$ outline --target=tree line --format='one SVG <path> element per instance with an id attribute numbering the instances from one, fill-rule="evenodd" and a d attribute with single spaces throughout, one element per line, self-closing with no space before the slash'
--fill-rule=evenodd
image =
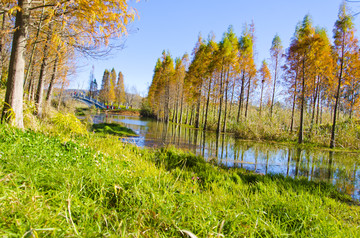
<path id="1" fill-rule="evenodd" d="M 290 132 L 297 131 L 298 144 L 303 142 L 305 129 L 309 134 L 322 123 L 322 118 L 325 111 L 331 114 L 331 125 L 330 148 L 335 147 L 335 131 L 340 112 L 350 119 L 360 114 L 360 60 L 358 40 L 354 34 L 355 30 L 352 17 L 349 12 L 345 3 L 340 6 L 338 18 L 334 26 L 332 42 L 324 28 L 314 27 L 311 17 L 307 15 L 297 25 L 289 47 L 284 50 L 280 37 L 275 34 L 270 50 L 270 64 L 264 59 L 258 70 L 255 64 L 254 54 L 255 48 L 255 29 L 254 24 L 247 25 L 240 36 L 236 35 L 232 26 L 225 32 L 220 42 L 216 42 L 214 36 L 210 35 L 206 41 L 200 35 L 193 50 L 191 62 L 187 53 L 181 58 L 173 59 L 169 52 L 164 51 L 156 63 L 152 82 L 149 88 L 147 103 L 153 116 L 162 121 L 193 125 L 195 128 L 210 129 L 218 133 L 232 131 L 227 128 L 228 124 L 235 125 L 249 120 L 250 109 L 255 108 L 252 112 L 256 116 L 265 120 L 275 123 L 275 106 L 278 100 L 277 96 L 281 90 L 281 95 L 291 112 L 288 116 L 289 122 L 282 129 Z"/>
<path id="2" fill-rule="evenodd" d="M 124 78 L 122 72 L 119 72 L 118 77 L 114 68 L 110 71 L 106 69 L 104 72 L 102 80 L 101 88 L 98 96 L 100 101 L 108 104 L 112 104 L 116 103 L 118 105 L 124 105 L 126 101 L 125 93 Z"/>
<path id="3" fill-rule="evenodd" d="M 82 55 L 94 57 L 98 57 L 107 53 L 109 49 L 116 47 L 118 43 L 113 44 L 112 38 L 126 35 L 126 26 L 135 19 L 136 13 L 125 0 L 107 0 L 103 1 L 73 0 L 58 1 L 52 0 L 0 0 L 0 69 L 1 83 L 6 85 L 6 93 L 1 118 L 2 122 L 8 122 L 16 127 L 23 128 L 23 108 L 24 100 L 35 104 L 35 114 L 41 118 L 43 113 L 44 101 L 49 104 L 55 84 L 63 88 L 67 85 L 67 76 L 74 73 L 75 57 Z"/>

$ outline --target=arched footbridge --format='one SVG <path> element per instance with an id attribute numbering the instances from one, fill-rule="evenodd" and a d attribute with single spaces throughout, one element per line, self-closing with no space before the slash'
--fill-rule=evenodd
<path id="1" fill-rule="evenodd" d="M 86 104 L 90 106 L 94 106 L 93 105 L 97 108 L 102 109 L 106 109 L 106 108 L 105 104 L 104 104 L 93 98 L 89 97 L 79 94 L 72 94 L 72 98 L 73 98 L 80 101 L 85 103 Z"/>

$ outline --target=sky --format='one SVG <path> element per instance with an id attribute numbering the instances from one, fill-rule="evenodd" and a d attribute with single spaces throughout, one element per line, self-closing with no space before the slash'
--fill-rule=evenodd
<path id="1" fill-rule="evenodd" d="M 306 14 L 311 14 L 313 25 L 327 29 L 328 35 L 332 38 L 332 32 L 342 0 L 216 0 L 141 0 L 140 2 L 130 1 L 129 3 L 137 10 L 139 17 L 129 27 L 130 33 L 121 41 L 125 41 L 124 49 L 113 53 L 105 59 L 79 59 L 77 74 L 72 77 L 69 88 L 78 89 L 88 89 L 91 67 L 94 65 L 94 74 L 100 86 L 103 73 L 105 69 L 114 69 L 123 73 L 125 85 L 129 89 L 135 87 L 140 95 L 145 96 L 151 83 L 155 64 L 163 50 L 169 51 L 173 57 L 180 57 L 185 53 L 191 54 L 200 33 L 206 39 L 211 31 L 215 34 L 217 42 L 221 40 L 224 33 L 231 24 L 237 36 L 241 36 L 245 25 L 254 22 L 255 26 L 256 61 L 258 69 L 262 60 L 270 58 L 269 51 L 274 36 L 278 34 L 282 41 L 284 49 L 288 48 L 290 40 L 294 34 L 297 23 L 303 19 Z M 360 11 L 360 3 L 350 3 L 349 5 L 354 12 Z M 356 28 L 358 28 L 360 16 L 354 20 Z"/>

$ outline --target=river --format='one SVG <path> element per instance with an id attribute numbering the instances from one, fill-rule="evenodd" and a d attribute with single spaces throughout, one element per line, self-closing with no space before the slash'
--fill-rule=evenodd
<path id="1" fill-rule="evenodd" d="M 114 115 L 99 114 L 93 116 L 93 123 L 118 123 L 134 130 L 141 137 L 129 140 L 141 147 L 161 147 L 169 145 L 204 156 L 205 160 L 215 160 L 220 164 L 230 167 L 238 167 L 264 174 L 283 174 L 284 176 L 299 177 L 304 177 L 312 181 L 325 181 L 334 184 L 339 190 L 350 195 L 356 200 L 360 201 L 360 173 L 359 169 L 360 157 L 360 153 L 337 152 L 315 149 L 308 149 L 302 150 L 293 146 L 281 145 L 282 144 L 248 141 L 235 139 L 232 135 L 222 134 L 218 137 L 214 132 L 204 132 L 185 126 L 171 124 L 167 124 L 153 120 L 138 117 Z"/>

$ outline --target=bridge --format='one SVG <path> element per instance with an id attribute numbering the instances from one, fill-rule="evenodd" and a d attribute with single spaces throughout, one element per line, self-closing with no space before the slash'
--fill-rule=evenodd
<path id="1" fill-rule="evenodd" d="M 72 94 L 72 98 L 83 102 L 89 106 L 93 106 L 93 104 L 96 108 L 103 109 L 107 109 L 106 105 L 93 98 L 85 96 L 86 95 L 80 94 Z"/>

